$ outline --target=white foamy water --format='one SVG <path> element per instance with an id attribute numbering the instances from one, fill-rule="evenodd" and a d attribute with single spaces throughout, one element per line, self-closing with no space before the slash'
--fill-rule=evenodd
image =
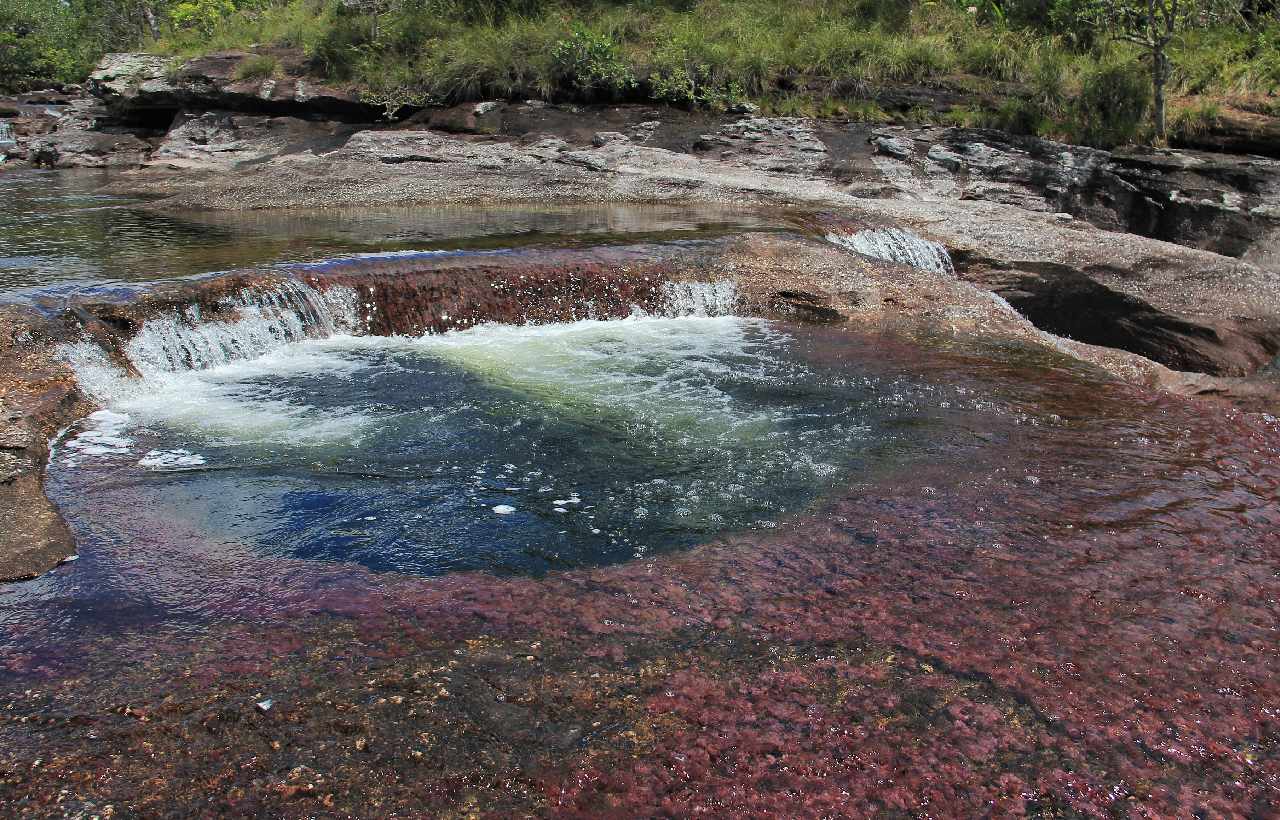
<path id="1" fill-rule="evenodd" d="M 68 452 L 64 462 L 72 467 L 85 457 L 119 456 L 129 454 L 134 441 L 126 435 L 130 422 L 129 416 L 107 410 L 102 410 L 92 414 L 86 419 L 80 432 L 66 441 L 65 447 Z"/>
<path id="2" fill-rule="evenodd" d="M 193 453 L 185 449 L 176 449 L 174 450 L 151 450 L 138 462 L 138 466 L 148 469 L 157 470 L 170 470 L 206 465 L 206 460 L 204 456 Z"/>
<path id="3" fill-rule="evenodd" d="M 76 446 L 108 446 L 130 426 L 160 426 L 211 443 L 310 446 L 354 443 L 410 407 L 381 405 L 376 395 L 360 395 L 362 381 L 408 357 L 423 357 L 463 369 L 490 386 L 509 391 L 565 417 L 609 418 L 641 435 L 661 434 L 685 445 L 773 446 L 768 439 L 789 411 L 736 401 L 723 385 L 737 381 L 769 381 L 796 367 L 773 358 L 786 337 L 763 321 L 722 316 L 634 317 L 628 319 L 540 325 L 490 325 L 423 337 L 377 337 L 340 335 L 285 344 L 253 359 L 233 359 L 198 369 L 147 368 L 140 379 L 127 376 L 93 343 L 65 347 L 84 388 L 126 421 Z M 146 468 L 184 466 L 179 460 L 189 454 L 169 448 L 141 457 Z M 342 394 L 339 406 L 295 385 L 323 378 Z M 572 494 L 560 503 L 577 504 Z"/>
<path id="4" fill-rule="evenodd" d="M 192 307 L 183 312 L 147 320 L 140 331 L 126 346 L 126 355 L 144 377 L 154 373 L 205 369 L 261 356 L 290 343 L 342 333 L 355 333 L 361 326 L 358 298 L 353 288 L 332 287 L 322 292 L 298 281 L 287 281 L 267 290 L 246 290 L 224 302 L 238 314 L 233 321 L 205 321 L 198 307 Z"/>
<path id="5" fill-rule="evenodd" d="M 697 316 L 701 317 L 732 316 L 737 310 L 737 291 L 735 283 L 729 279 L 717 282 L 693 282 L 667 283 L 663 285 L 664 303 L 664 314 L 669 317 Z"/>
<path id="6" fill-rule="evenodd" d="M 637 316 L 624 320 L 591 320 L 549 325 L 491 325 L 403 341 L 409 351 L 458 365 L 493 385 L 503 387 L 555 408 L 560 413 L 587 415 L 607 413 L 623 421 L 677 433 L 690 443 L 716 440 L 757 443 L 777 421 L 766 408 L 739 403 L 721 385 L 726 380 L 775 379 L 779 371 L 795 369 L 795 365 L 782 363 L 773 356 L 786 337 L 765 321 L 730 317 L 689 316 L 674 318 Z"/>
<path id="7" fill-rule="evenodd" d="M 898 228 L 864 230 L 850 235 L 830 233 L 826 237 L 828 241 L 869 257 L 907 265 L 951 277 L 955 275 L 954 265 L 946 248 L 940 244 L 923 238 L 913 232 Z"/>
<path id="8" fill-rule="evenodd" d="M 62 353 L 73 364 L 82 388 L 117 414 L 125 414 L 133 425 L 157 425 L 200 433 L 203 438 L 229 443 L 276 443 L 300 445 L 357 440 L 373 419 L 362 407 L 320 408 L 286 387 L 284 382 L 292 378 L 322 375 L 353 379 L 367 364 L 343 353 L 341 340 L 357 337 L 332 337 L 333 344 L 326 347 L 324 339 L 287 344 L 254 359 L 236 360 L 198 370 L 153 371 L 140 378 L 130 377 L 108 360 L 102 350 L 89 342 L 65 346 Z"/>

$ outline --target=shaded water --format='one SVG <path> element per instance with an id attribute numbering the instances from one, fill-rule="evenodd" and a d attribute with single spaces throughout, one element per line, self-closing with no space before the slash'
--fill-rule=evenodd
<path id="1" fill-rule="evenodd" d="M 108 172 L 23 170 L 0 175 L 0 300 L 24 300 L 94 291 L 130 283 L 140 283 L 276 263 L 317 260 L 338 254 L 414 249 L 507 247 L 528 243 L 569 245 L 649 237 L 715 235 L 734 229 L 764 229 L 779 224 L 767 216 L 743 210 L 654 206 L 544 207 L 389 207 L 381 209 L 172 214 L 148 209 L 144 200 L 97 192 L 115 178 Z"/>

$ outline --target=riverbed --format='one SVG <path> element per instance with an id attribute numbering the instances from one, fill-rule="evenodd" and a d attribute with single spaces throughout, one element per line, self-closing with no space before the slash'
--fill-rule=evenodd
<path id="1" fill-rule="evenodd" d="M 369 334 L 372 298 L 335 289 L 283 299 L 271 289 L 237 297 L 235 320 L 155 315 L 115 354 L 70 345 L 63 351 L 99 409 L 54 438 L 46 487 L 76 535 L 78 558 L 37 579 L 0 589 L 0 800 L 17 814 L 153 814 L 601 816 L 1134 815 L 1268 816 L 1277 810 L 1280 421 L 1120 383 L 1047 347 L 990 338 L 906 336 L 889 329 L 744 316 L 731 290 L 710 280 L 663 292 L 628 314 L 462 327 L 446 333 Z M 554 231 L 493 230 L 478 249 L 427 210 L 407 245 L 386 233 L 334 240 L 298 231 L 287 254 L 272 243 L 247 251 L 257 266 L 434 251 L 469 253 L 599 242 L 600 213 L 555 216 Z M 39 255 L 75 289 L 147 288 L 155 277 L 69 234 L 68 246 Z M 767 216 L 733 227 L 721 213 L 685 212 L 642 224 L 649 238 L 776 227 Z M 204 277 L 235 261 L 200 251 L 176 264 L 153 252 L 163 276 Z M 48 306 L 58 293 L 32 266 L 11 281 L 13 297 Z M 256 239 L 243 225 L 208 247 Z M 152 216 L 136 203 L 116 203 L 145 227 Z"/>

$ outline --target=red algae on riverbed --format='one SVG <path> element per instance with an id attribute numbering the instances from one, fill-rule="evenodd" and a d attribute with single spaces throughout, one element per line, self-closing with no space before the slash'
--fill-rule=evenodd
<path id="1" fill-rule="evenodd" d="M 521 816 L 920 816 L 1265 817 L 1280 814 L 1280 642 L 1280 427 L 1274 419 L 1199 405 L 1117 384 L 1098 385 L 1071 370 L 933 353 L 919 369 L 1005 411 L 966 417 L 921 461 L 875 473 L 772 529 L 728 536 L 685 553 L 533 579 L 467 574 L 425 580 L 289 560 L 224 569 L 239 616 L 195 631 L 159 626 L 84 637 L 85 646 L 31 649 L 10 641 L 0 656 L 7 669 L 0 713 L 0 800 L 13 815 Z M 859 342 L 887 373 L 908 351 L 883 338 Z M 181 538 L 181 524 L 159 522 L 156 531 Z"/>

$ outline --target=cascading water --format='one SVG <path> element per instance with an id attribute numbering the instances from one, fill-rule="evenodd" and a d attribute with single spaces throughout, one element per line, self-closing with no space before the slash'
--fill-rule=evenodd
<path id="1" fill-rule="evenodd" d="M 320 339 L 338 335 L 362 335 L 378 306 L 355 287 L 336 285 L 321 289 L 291 278 L 268 288 L 247 288 L 223 300 L 220 307 L 234 314 L 233 320 L 207 319 L 198 305 L 149 319 L 124 348 L 127 358 L 142 377 L 189 370 L 203 370 L 261 357 L 286 345 L 308 339 Z M 734 315 L 737 301 L 736 286 L 732 281 L 664 283 L 657 314 L 668 317 L 706 317 Z M 89 369 L 103 366 L 105 357 L 93 351 L 93 344 L 66 345 L 63 353 L 77 365 L 83 383 L 90 388 L 102 379 L 90 378 Z"/>
<path id="2" fill-rule="evenodd" d="M 141 374 L 205 369 L 263 355 L 283 345 L 309 338 L 323 338 L 339 333 L 355 333 L 361 325 L 355 290 L 345 287 L 334 287 L 321 291 L 297 281 L 286 281 L 266 290 L 247 289 L 224 302 L 238 314 L 233 321 L 203 321 L 199 307 L 189 308 L 183 313 L 148 320 L 126 347 L 130 360 Z"/>
<path id="3" fill-rule="evenodd" d="M 12 126 L 6 122 L 0 121 L 0 162 L 4 161 L 8 153 L 12 151 L 16 146 L 16 142 Z"/>
<path id="4" fill-rule="evenodd" d="M 664 314 L 672 317 L 689 316 L 728 316 L 734 314 L 737 306 L 737 291 L 735 283 L 729 280 L 716 282 L 694 282 L 668 283 L 663 286 Z"/>
<path id="5" fill-rule="evenodd" d="M 899 228 L 867 229 L 851 234 L 827 233 L 828 241 L 869 257 L 903 264 L 951 277 L 955 275 L 954 265 L 945 247 L 938 243 L 927 240 L 911 231 Z"/>

